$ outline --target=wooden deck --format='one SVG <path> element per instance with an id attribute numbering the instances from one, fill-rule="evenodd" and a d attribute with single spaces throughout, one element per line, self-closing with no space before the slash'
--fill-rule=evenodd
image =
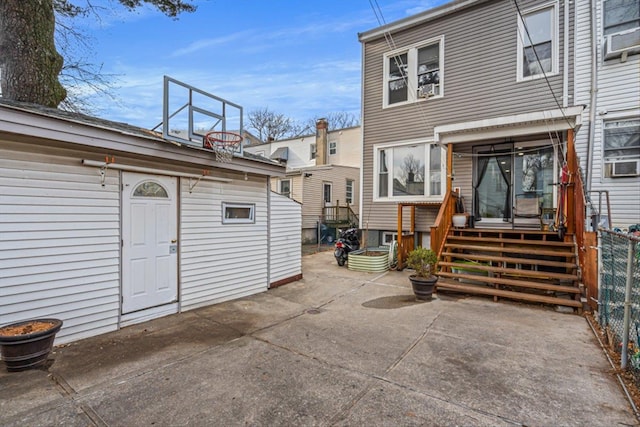
<path id="1" fill-rule="evenodd" d="M 438 266 L 440 278 L 437 285 L 438 292 L 458 292 L 462 293 L 493 296 L 496 301 L 501 298 L 546 304 L 571 307 L 581 312 L 583 304 L 575 242 L 559 241 L 556 233 L 530 230 L 512 230 L 464 228 L 466 229 L 452 229 L 446 237 Z"/>

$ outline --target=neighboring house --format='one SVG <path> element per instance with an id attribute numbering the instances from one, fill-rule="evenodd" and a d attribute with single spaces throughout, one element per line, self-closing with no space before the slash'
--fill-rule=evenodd
<path id="1" fill-rule="evenodd" d="M 611 215 L 611 226 L 626 230 L 631 225 L 640 223 L 640 0 L 593 0 L 576 2 L 576 38 L 575 81 L 576 103 L 586 105 L 583 126 L 577 135 L 576 141 L 583 169 L 586 173 L 586 187 L 595 208 L 602 210 L 601 224 L 608 222 L 607 214 Z M 607 191 L 610 199 L 610 212 L 607 212 L 606 196 L 602 191 Z"/>
<path id="2" fill-rule="evenodd" d="M 302 203 L 302 225 L 303 241 L 307 243 L 317 242 L 319 221 L 325 224 L 320 232 L 322 238 L 329 242 L 335 237 L 335 232 L 328 233 L 324 227 L 328 224 L 330 228 L 345 227 L 351 224 L 357 225 L 355 214 L 358 210 L 361 152 L 361 127 L 355 127 L 328 131 L 328 122 L 321 118 L 316 124 L 316 134 L 245 147 L 245 151 L 276 160 L 286 166 L 286 175 L 281 177 L 272 177 L 270 189 Z"/>
<path id="3" fill-rule="evenodd" d="M 573 81 L 574 7 L 571 1 L 525 0 L 513 1 L 457 0 L 424 12 L 359 34 L 363 52 L 362 128 L 363 138 L 363 176 L 360 211 L 361 227 L 367 227 L 369 246 L 397 239 L 399 211 L 404 224 L 411 224 L 419 246 L 430 246 L 431 227 L 449 190 L 459 189 L 472 224 L 479 228 L 508 229 L 540 226 L 539 219 L 516 216 L 522 199 L 533 199 L 548 211 L 557 206 L 557 177 L 573 141 L 573 132 L 581 126 L 584 106 L 575 103 Z M 403 210 L 409 205 L 415 214 Z"/>
<path id="4" fill-rule="evenodd" d="M 213 152 L 202 148 L 202 141 L 184 142 L 169 141 L 156 132 L 73 113 L 0 99 L 0 324 L 40 317 L 55 317 L 65 321 L 56 343 L 63 343 L 119 329 L 123 326 L 252 294 L 301 277 L 300 237 L 301 205 L 269 190 L 270 177 L 284 175 L 286 168 L 272 161 L 244 152 L 237 153 L 229 163 L 218 162 Z"/>

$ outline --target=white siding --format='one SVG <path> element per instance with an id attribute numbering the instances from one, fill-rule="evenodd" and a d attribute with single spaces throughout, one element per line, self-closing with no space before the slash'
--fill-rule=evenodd
<path id="1" fill-rule="evenodd" d="M 302 274 L 301 263 L 301 255 L 302 251 L 301 244 L 302 239 L 301 230 L 302 226 L 301 205 L 293 200 L 281 195 L 271 192 L 270 221 L 270 282 L 272 283 Z"/>
<path id="2" fill-rule="evenodd" d="M 42 155 L 43 148 L 38 147 L 39 153 L 22 151 L 29 146 L 0 141 L 0 312 L 0 325 L 30 318 L 53 317 L 63 320 L 64 326 L 57 336 L 56 344 L 67 342 L 117 329 L 119 309 L 120 242 L 119 223 L 119 173 L 109 170 L 103 188 L 96 168 L 82 167 L 79 159 L 51 150 Z"/>
<path id="3" fill-rule="evenodd" d="M 603 120 L 640 117 L 640 55 L 630 55 L 624 63 L 619 59 L 603 60 L 602 11 L 602 3 L 598 1 L 596 5 L 597 22 L 596 26 L 597 40 L 597 96 L 595 108 L 594 136 L 591 149 L 593 154 L 591 187 L 593 191 L 608 190 L 611 203 L 612 226 L 625 228 L 632 224 L 640 223 L 640 177 L 614 178 L 604 178 L 603 173 Z M 576 104 L 585 104 L 589 109 L 591 84 L 591 33 L 590 2 L 576 2 L 576 15 L 577 19 L 575 76 Z M 585 121 L 576 136 L 576 145 L 581 165 L 586 167 L 589 126 L 587 109 L 584 114 Z M 597 194 L 592 193 L 592 200 L 597 204 Z"/>
<path id="4" fill-rule="evenodd" d="M 181 228 L 180 246 L 181 268 L 180 278 L 182 311 L 261 292 L 267 290 L 268 285 L 267 272 L 268 267 L 267 252 L 267 180 L 235 180 L 230 183 L 221 183 L 209 181 L 202 181 L 189 193 L 189 179 L 181 179 Z M 248 203 L 255 204 L 255 224 L 222 224 L 222 202 L 231 203 Z"/>

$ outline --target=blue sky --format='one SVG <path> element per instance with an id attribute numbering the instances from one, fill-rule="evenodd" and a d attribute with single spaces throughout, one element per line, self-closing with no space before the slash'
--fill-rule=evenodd
<path id="1" fill-rule="evenodd" d="M 446 0 L 325 0 L 318 2 L 298 0 L 200 0 L 194 2 L 199 8 L 194 14 L 181 14 L 178 20 L 173 20 L 147 7 L 133 12 L 116 7 L 101 14 L 99 23 L 94 16 L 74 24 L 90 36 L 92 55 L 89 60 L 102 66 L 103 73 L 115 75 L 115 100 L 94 95 L 90 100 L 96 107 L 96 116 L 152 129 L 162 120 L 162 78 L 166 75 L 238 104 L 244 108 L 245 121 L 248 112 L 265 107 L 299 121 L 334 112 L 360 113 L 361 48 L 357 34 L 379 26 L 371 3 L 379 6 L 385 21 L 391 22 L 442 4 Z"/>

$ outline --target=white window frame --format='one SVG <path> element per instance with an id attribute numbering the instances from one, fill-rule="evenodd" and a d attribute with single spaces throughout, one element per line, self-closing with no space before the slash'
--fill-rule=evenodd
<path id="1" fill-rule="evenodd" d="M 329 144 L 329 155 L 333 155 L 337 154 L 337 141 L 330 141 Z"/>
<path id="2" fill-rule="evenodd" d="M 437 99 L 444 97 L 445 75 L 444 53 L 445 45 L 444 34 L 415 44 L 388 52 L 383 55 L 383 108 L 388 108 L 423 101 Z M 418 72 L 417 68 L 418 56 L 418 50 L 433 44 L 439 44 L 439 67 L 438 71 L 439 83 L 439 93 L 428 98 L 423 98 L 418 96 Z M 389 65 L 391 57 L 407 54 L 407 83 L 407 100 L 390 104 L 389 101 Z"/>
<path id="3" fill-rule="evenodd" d="M 523 60 L 524 50 L 524 41 L 529 39 L 525 28 L 523 19 L 519 14 L 517 18 L 517 32 L 516 36 L 517 40 L 517 82 L 524 82 L 552 76 L 557 75 L 559 71 L 559 9 L 557 0 L 523 11 L 522 16 L 538 13 L 547 9 L 552 9 L 550 16 L 553 22 L 551 24 L 552 28 L 551 55 L 551 70 L 525 77 L 523 76 L 524 68 Z"/>
<path id="4" fill-rule="evenodd" d="M 346 203 L 351 204 L 353 204 L 354 194 L 354 187 L 355 181 L 351 179 L 347 179 L 346 181 L 345 194 L 345 199 Z"/>
<path id="5" fill-rule="evenodd" d="M 406 201 L 412 202 L 413 201 L 418 202 L 427 201 L 440 202 L 444 199 L 444 195 L 446 191 L 446 150 L 441 147 L 440 164 L 440 195 L 430 195 L 431 191 L 431 184 L 429 167 L 430 161 L 430 147 L 436 143 L 431 139 L 420 139 L 398 143 L 378 144 L 374 146 L 373 190 L 373 202 Z M 424 182 L 425 188 L 424 195 L 393 196 L 393 161 L 392 148 L 412 145 L 424 145 L 425 153 L 425 171 Z M 387 160 L 389 167 L 387 182 L 388 182 L 388 196 L 384 197 L 379 197 L 379 187 L 378 174 L 379 168 L 380 150 L 386 150 L 391 154 Z"/>
<path id="6" fill-rule="evenodd" d="M 602 28 L 604 60 L 616 59 L 628 55 L 634 55 L 640 53 L 640 45 L 637 41 L 640 36 L 640 17 L 633 19 L 628 19 L 613 23 L 606 23 L 606 13 L 607 5 L 611 0 L 602 0 L 602 15 L 601 24 Z M 614 49 L 613 42 L 614 38 L 627 39 L 628 45 L 618 46 Z"/>
<path id="7" fill-rule="evenodd" d="M 255 204 L 245 203 L 232 203 L 222 202 L 222 224 L 250 224 L 255 223 Z M 227 210 L 230 208 L 249 209 L 249 214 L 247 218 L 227 218 Z"/>
<path id="8" fill-rule="evenodd" d="M 627 178 L 636 179 L 639 175 L 626 175 L 614 176 L 612 175 L 613 169 L 612 164 L 618 162 L 633 161 L 640 162 L 640 158 L 632 157 L 624 159 L 616 159 L 608 160 L 606 153 L 606 124 L 611 122 L 640 121 L 640 116 L 623 116 L 617 117 L 614 115 L 602 121 L 601 137 L 602 139 L 602 162 L 603 166 L 602 177 L 608 180 L 618 180 Z"/>
<path id="9" fill-rule="evenodd" d="M 287 197 L 291 198 L 292 190 L 292 180 L 290 179 L 282 179 L 280 180 L 279 181 L 279 186 L 278 190 L 279 194 L 283 195 Z M 283 183 L 286 183 L 284 182 L 288 182 L 289 186 L 289 191 L 287 194 L 283 193 L 282 188 Z"/>
<path id="10" fill-rule="evenodd" d="M 387 246 L 389 246 L 390 245 L 392 241 L 397 241 L 398 239 L 398 233 L 396 232 L 385 231 L 382 233 L 382 237 L 381 244 Z M 391 237 L 390 241 L 387 241 L 387 237 L 388 238 Z"/>
<path id="11" fill-rule="evenodd" d="M 331 182 L 323 182 L 322 192 L 323 202 L 326 206 L 326 204 L 331 204 L 333 201 L 333 186 Z M 326 191 L 325 191 L 328 186 L 329 190 L 329 200 L 326 199 Z"/>
<path id="12" fill-rule="evenodd" d="M 311 143 L 313 144 L 310 144 L 310 160 L 316 159 L 317 151 L 317 147 L 315 143 Z"/>

